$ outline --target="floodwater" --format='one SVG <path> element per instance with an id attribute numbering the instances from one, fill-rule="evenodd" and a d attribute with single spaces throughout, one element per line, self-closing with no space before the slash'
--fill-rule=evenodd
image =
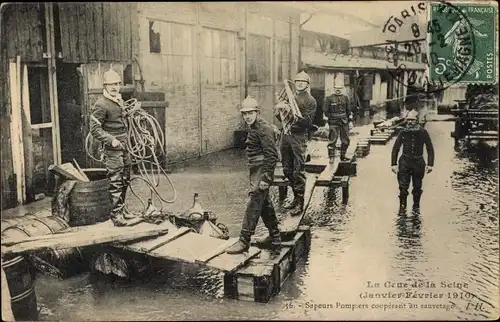
<path id="1" fill-rule="evenodd" d="M 397 217 L 398 191 L 396 179 L 390 168 L 390 154 L 394 139 L 385 146 L 372 146 L 370 155 L 358 161 L 358 175 L 351 180 L 350 199 L 347 206 L 341 206 L 340 196 L 329 196 L 323 188 L 316 188 L 309 207 L 308 218 L 312 226 L 312 245 L 308 256 L 286 282 L 280 294 L 267 304 L 224 299 L 221 276 L 207 270 L 197 270 L 185 266 L 166 264 L 163 271 L 149 279 L 130 282 L 112 282 L 103 279 L 90 284 L 88 273 L 60 281 L 47 275 L 37 278 L 36 288 L 41 320 L 131 320 L 280 319 L 489 319 L 499 317 L 499 264 L 498 165 L 488 161 L 480 165 L 467 156 L 456 153 L 450 137 L 453 122 L 428 122 L 426 126 L 434 143 L 436 158 L 434 171 L 425 177 L 420 216 Z M 233 237 L 238 235 L 242 213 L 245 209 L 247 174 L 244 168 L 244 157 L 239 150 L 212 155 L 197 166 L 178 169 L 170 176 L 179 194 L 177 201 L 167 209 L 174 211 L 184 211 L 191 206 L 193 193 L 198 191 L 203 206 L 218 214 L 218 221 L 227 224 Z M 162 184 L 165 199 L 172 197 L 164 180 Z"/>

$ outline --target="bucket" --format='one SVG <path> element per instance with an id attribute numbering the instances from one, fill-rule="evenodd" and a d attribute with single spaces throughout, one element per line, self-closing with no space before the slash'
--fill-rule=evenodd
<path id="1" fill-rule="evenodd" d="M 70 218 L 69 223 L 71 227 L 80 226 L 91 225 L 102 222 L 107 221 L 112 207 L 111 195 L 109 191 L 109 182 L 106 178 L 106 169 L 85 169 L 84 171 L 89 178 L 91 182 L 77 182 L 71 192 L 69 200 L 70 210 Z"/>
<path id="2" fill-rule="evenodd" d="M 36 218 L 31 220 L 27 220 L 17 225 L 9 227 L 2 232 L 2 238 L 12 238 L 12 239 L 46 235 L 52 234 L 65 229 L 69 227 L 67 223 L 62 219 L 54 216 L 43 218 Z M 70 276 L 80 272 L 83 267 L 83 256 L 79 248 L 67 248 L 65 249 L 52 249 L 45 251 L 34 252 L 33 254 L 58 270 L 55 274 L 65 276 Z M 52 269 L 52 267 L 45 267 L 43 263 L 36 263 L 37 268 L 42 272 L 47 273 L 47 269 Z"/>
<path id="3" fill-rule="evenodd" d="M 38 313 L 34 282 L 34 274 L 29 264 L 23 256 L 15 256 L 15 257 L 2 262 L 2 269 L 4 270 L 11 297 L 11 302 L 12 312 L 16 321 L 29 321 L 38 320 Z"/>

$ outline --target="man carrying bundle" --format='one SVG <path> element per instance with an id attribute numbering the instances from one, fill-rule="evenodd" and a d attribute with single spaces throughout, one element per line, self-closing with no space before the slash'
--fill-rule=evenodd
<path id="1" fill-rule="evenodd" d="M 269 196 L 269 188 L 273 181 L 275 168 L 279 159 L 275 139 L 275 132 L 272 126 L 259 116 L 259 106 L 257 101 L 251 97 L 247 97 L 243 102 L 240 111 L 244 120 L 249 127 L 248 135 L 245 143 L 248 160 L 250 176 L 250 197 L 244 217 L 240 234 L 239 241 L 226 251 L 229 254 L 239 254 L 248 251 L 250 245 L 251 237 L 254 233 L 260 216 L 269 232 L 269 236 L 266 241 L 261 241 L 261 243 L 266 243 L 270 241 L 272 254 L 278 254 L 281 246 L 280 232 L 278 228 L 278 223 L 273 204 Z"/>
<path id="2" fill-rule="evenodd" d="M 104 146 L 104 159 L 107 172 L 107 177 L 109 181 L 112 201 L 111 219 L 115 226 L 123 226 L 127 225 L 127 220 L 136 217 L 132 214 L 124 213 L 124 205 L 127 189 L 130 182 L 131 168 L 131 157 L 126 147 L 127 143 L 127 123 L 123 115 L 124 103 L 119 92 L 122 83 L 120 75 L 115 71 L 111 69 L 104 73 L 103 78 L 103 94 L 94 105 L 90 119 L 90 134 Z"/>
<path id="3" fill-rule="evenodd" d="M 316 113 L 317 103 L 313 96 L 309 92 L 310 82 L 310 78 L 308 74 L 303 71 L 296 75 L 295 80 L 294 78 L 296 91 L 294 98 L 303 117 L 298 119 L 296 123 L 292 125 L 289 134 L 283 134 L 280 149 L 284 175 L 289 181 L 293 191 L 294 197 L 292 202 L 284 206 L 285 209 L 290 209 L 291 215 L 294 216 L 301 214 L 304 209 L 304 199 L 306 180 L 304 169 L 305 165 L 306 142 L 308 131 L 316 130 L 313 121 Z M 280 114 L 280 109 L 285 106 L 281 103 L 276 106 L 275 116 L 281 121 Z"/>

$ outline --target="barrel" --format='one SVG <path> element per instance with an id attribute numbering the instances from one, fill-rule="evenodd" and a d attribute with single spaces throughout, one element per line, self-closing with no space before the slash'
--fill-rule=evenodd
<path id="1" fill-rule="evenodd" d="M 2 262 L 2 269 L 4 270 L 7 283 L 10 292 L 12 312 L 16 321 L 29 321 L 38 320 L 38 313 L 36 296 L 34 282 L 34 272 L 29 264 L 23 256 L 16 256 L 14 257 Z"/>
<path id="2" fill-rule="evenodd" d="M 27 220 L 19 224 L 9 227 L 2 232 L 2 238 L 12 239 L 16 239 L 34 236 L 39 236 L 52 234 L 65 229 L 69 227 L 67 223 L 61 218 L 54 216 L 42 218 L 35 218 L 31 220 Z M 83 262 L 83 256 L 79 248 L 68 248 L 64 249 L 51 249 L 47 251 L 40 251 L 32 253 L 58 270 L 57 274 L 62 274 L 62 276 L 70 276 L 81 272 L 84 267 Z M 37 265 L 38 269 L 47 274 L 52 267 L 47 267 L 44 265 Z"/>
<path id="3" fill-rule="evenodd" d="M 26 213 L 25 215 L 1 220 L 1 230 L 2 232 L 6 229 L 29 220 L 33 220 L 39 218 L 43 218 L 47 217 L 52 216 L 52 211 L 50 210 L 41 210 L 43 211 L 39 211 L 32 213 Z"/>
<path id="4" fill-rule="evenodd" d="M 106 178 L 106 169 L 85 169 L 84 171 L 89 178 L 91 182 L 82 182 L 78 181 L 73 188 L 70 194 L 69 202 L 70 210 L 70 218 L 69 223 L 71 227 L 80 226 L 91 225 L 109 220 L 109 216 L 112 206 L 111 195 L 109 191 L 109 182 Z"/>

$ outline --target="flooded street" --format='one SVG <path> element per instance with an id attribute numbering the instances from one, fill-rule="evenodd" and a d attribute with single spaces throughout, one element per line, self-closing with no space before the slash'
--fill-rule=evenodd
<path id="1" fill-rule="evenodd" d="M 357 176 L 351 179 L 349 204 L 342 207 L 339 196 L 327 195 L 325 188 L 316 188 L 309 207 L 307 221 L 311 222 L 312 230 L 311 250 L 307 258 L 286 281 L 280 294 L 268 304 L 223 299 L 222 276 L 211 272 L 173 264 L 167 265 L 161 274 L 145 281 L 111 283 L 103 281 L 91 284 L 87 274 L 60 281 L 49 276 L 39 276 L 35 284 L 41 320 L 99 320 L 264 319 L 489 319 L 499 317 L 498 201 L 498 167 L 491 164 L 479 165 L 454 151 L 451 134 L 453 122 L 428 122 L 426 127 L 433 141 L 436 154 L 434 171 L 424 178 L 420 216 L 397 216 L 398 200 L 397 180 L 390 167 L 390 156 L 394 138 L 385 146 L 372 145 L 370 155 L 358 161 Z M 246 201 L 247 173 L 242 151 L 231 151 L 211 156 L 196 166 L 177 170 L 170 176 L 178 192 L 178 199 L 168 210 L 180 212 L 191 207 L 193 192 L 199 192 L 201 204 L 218 215 L 218 221 L 227 225 L 232 236 L 238 235 Z M 172 197 L 165 179 L 162 183 L 166 199 Z M 409 195 L 409 207 L 413 204 Z"/>

